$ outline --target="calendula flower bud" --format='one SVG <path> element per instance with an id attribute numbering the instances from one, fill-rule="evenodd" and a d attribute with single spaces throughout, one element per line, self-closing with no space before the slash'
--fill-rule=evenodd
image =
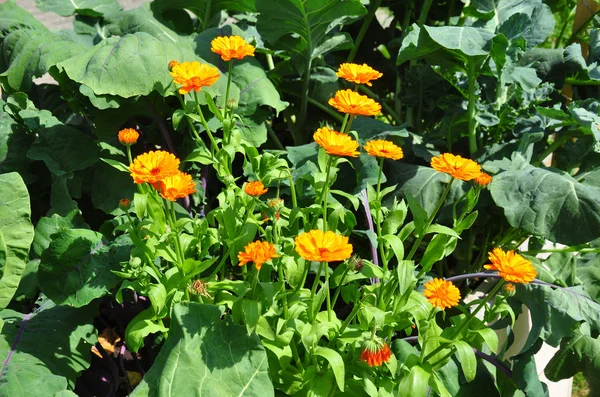
<path id="1" fill-rule="evenodd" d="M 224 178 L 224 182 L 227 186 L 231 185 L 235 183 L 235 178 L 231 175 L 226 175 Z"/>
<path id="2" fill-rule="evenodd" d="M 391 357 L 392 353 L 387 343 L 384 342 L 376 338 L 376 339 L 367 340 L 363 345 L 363 350 L 361 355 L 360 360 L 365 362 L 371 367 L 380 367 L 383 363 L 388 362 Z"/>
<path id="3" fill-rule="evenodd" d="M 124 211 L 126 211 L 130 209 L 131 203 L 129 199 L 125 198 L 124 198 L 119 201 L 119 208 Z"/>
<path id="4" fill-rule="evenodd" d="M 228 109 L 235 110 L 238 108 L 238 102 L 236 99 L 232 98 L 233 99 L 229 99 L 226 105 Z"/>
<path id="5" fill-rule="evenodd" d="M 128 146 L 132 145 L 136 143 L 139 137 L 139 133 L 135 130 L 131 128 L 125 128 L 127 129 L 120 130 L 118 133 L 118 138 L 120 143 L 126 146 Z"/>
<path id="6" fill-rule="evenodd" d="M 515 285 L 511 283 L 508 283 L 504 285 L 503 290 L 504 294 L 507 296 L 511 297 L 515 295 L 516 291 Z"/>
<path id="7" fill-rule="evenodd" d="M 353 271 L 359 272 L 363 269 L 364 265 L 363 260 L 359 257 L 357 255 L 353 255 L 347 263 L 347 267 L 348 266 L 350 270 L 355 270 Z"/>

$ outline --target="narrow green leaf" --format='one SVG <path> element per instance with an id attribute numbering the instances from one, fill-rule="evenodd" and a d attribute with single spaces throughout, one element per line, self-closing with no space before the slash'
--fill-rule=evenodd
<path id="1" fill-rule="evenodd" d="M 467 343 L 463 341 L 457 341 L 452 344 L 456 349 L 456 355 L 460 363 L 467 382 L 471 382 L 475 378 L 476 374 L 477 366 L 477 361 L 475 355 L 471 346 Z"/>
<path id="2" fill-rule="evenodd" d="M 338 388 L 342 391 L 344 391 L 345 379 L 345 369 L 344 362 L 340 354 L 336 351 L 322 346 L 315 347 L 314 354 L 320 356 L 326 359 L 329 363 L 333 371 Z"/>

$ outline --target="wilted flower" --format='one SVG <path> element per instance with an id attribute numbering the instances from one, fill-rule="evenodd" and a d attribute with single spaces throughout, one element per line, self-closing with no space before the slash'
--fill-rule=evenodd
<path id="1" fill-rule="evenodd" d="M 483 172 L 481 172 L 480 175 L 475 178 L 475 183 L 481 186 L 485 186 L 492 182 L 492 176 L 489 175 Z"/>
<path id="2" fill-rule="evenodd" d="M 358 84 L 365 84 L 369 86 L 372 86 L 371 80 L 374 80 L 382 77 L 382 73 L 375 70 L 366 64 L 361 65 L 352 63 L 344 63 L 340 65 L 340 66 L 336 74 L 341 78 L 353 83 Z"/>
<path id="3" fill-rule="evenodd" d="M 366 362 L 370 367 L 379 367 L 384 363 L 388 362 L 392 355 L 391 351 L 389 347 L 385 342 L 378 340 L 369 340 L 364 343 L 362 353 L 359 360 Z"/>
<path id="4" fill-rule="evenodd" d="M 352 115 L 356 115 L 373 116 L 379 114 L 381 111 L 381 105 L 369 97 L 359 94 L 354 91 L 347 89 L 349 90 L 341 90 L 336 92 L 335 96 L 328 101 L 328 103 L 342 113 L 346 113 Z"/>
<path id="5" fill-rule="evenodd" d="M 192 62 L 185 62 L 174 65 L 170 73 L 173 78 L 175 83 L 182 85 L 178 92 L 181 94 L 186 94 L 190 91 L 193 90 L 197 92 L 201 90 L 201 88 L 210 86 L 216 82 L 220 75 L 217 69 L 207 64 L 201 64 L 197 61 Z"/>
<path id="6" fill-rule="evenodd" d="M 249 262 L 253 262 L 255 265 L 257 270 L 260 270 L 263 264 L 275 258 L 279 257 L 273 244 L 269 242 L 259 241 L 255 241 L 245 246 L 244 251 L 238 254 L 238 259 L 239 261 L 238 266 L 242 266 Z"/>
<path id="7" fill-rule="evenodd" d="M 206 287 L 207 283 L 201 280 L 194 280 L 193 282 L 188 285 L 188 291 L 192 294 L 201 296 L 206 297 L 212 299 L 212 297 L 208 292 L 207 288 Z"/>
<path id="8" fill-rule="evenodd" d="M 350 258 L 353 249 L 352 245 L 348 243 L 349 238 L 330 231 L 324 232 L 320 230 L 312 230 L 296 237 L 295 242 L 295 251 L 303 258 L 312 261 L 327 262 L 342 261 Z"/>
<path id="9" fill-rule="evenodd" d="M 357 150 L 359 145 L 357 141 L 353 140 L 349 135 L 341 133 L 335 130 L 331 130 L 327 127 L 321 127 L 313 135 L 314 140 L 330 155 L 337 156 L 343 156 L 356 157 L 360 154 Z"/>
<path id="10" fill-rule="evenodd" d="M 246 183 L 244 187 L 244 191 L 249 195 L 255 197 L 257 197 L 267 192 L 269 188 L 265 188 L 265 187 L 261 181 L 251 181 Z"/>
<path id="11" fill-rule="evenodd" d="M 128 146 L 132 145 L 136 143 L 139 137 L 139 133 L 135 130 L 131 128 L 125 128 L 127 129 L 123 129 L 118 132 L 118 138 L 120 143 L 124 145 Z"/>
<path id="12" fill-rule="evenodd" d="M 220 36 L 212 40 L 211 45 L 211 51 L 220 55 L 224 61 L 228 61 L 233 58 L 238 59 L 242 59 L 247 56 L 254 56 L 255 47 L 247 43 L 242 37 L 234 36 L 224 37 L 226 36 Z"/>
<path id="13" fill-rule="evenodd" d="M 162 197 L 170 201 L 174 201 L 180 198 L 183 198 L 191 194 L 196 192 L 196 184 L 192 179 L 191 175 L 183 172 L 180 172 L 174 175 L 166 177 L 160 181 L 159 181 L 157 189 Z"/>
<path id="14" fill-rule="evenodd" d="M 489 252 L 489 259 L 492 263 L 484 266 L 485 269 L 498 271 L 498 274 L 506 281 L 512 283 L 520 283 L 527 284 L 534 280 L 537 273 L 534 266 L 526 259 L 512 250 L 506 252 L 499 248 L 494 248 L 493 252 Z"/>
<path id="15" fill-rule="evenodd" d="M 367 142 L 364 146 L 365 151 L 371 156 L 375 157 L 392 159 L 393 160 L 398 160 L 404 157 L 402 148 L 401 148 L 390 141 L 384 140 L 372 140 Z"/>
<path id="16" fill-rule="evenodd" d="M 348 268 L 357 272 L 361 272 L 364 266 L 364 262 L 363 261 L 359 256 L 355 255 L 353 255 L 347 264 Z"/>
<path id="17" fill-rule="evenodd" d="M 452 176 L 453 178 L 466 181 L 472 180 L 478 177 L 481 173 L 481 167 L 475 161 L 461 157 L 462 156 L 445 153 L 437 157 L 433 157 L 431 160 L 431 167 L 438 171 L 446 173 Z"/>
<path id="18" fill-rule="evenodd" d="M 437 307 L 443 309 L 457 306 L 461 297 L 458 288 L 451 282 L 436 278 L 424 284 L 425 288 L 424 295 L 434 307 Z"/>
<path id="19" fill-rule="evenodd" d="M 135 158 L 129 168 L 132 176 L 136 184 L 140 184 L 146 182 L 153 184 L 167 177 L 179 173 L 180 160 L 176 158 L 173 154 L 165 151 L 149 151 L 151 152 L 143 153 Z"/>

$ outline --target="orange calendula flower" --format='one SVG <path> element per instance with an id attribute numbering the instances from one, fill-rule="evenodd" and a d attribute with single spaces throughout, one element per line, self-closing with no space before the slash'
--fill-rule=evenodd
<path id="1" fill-rule="evenodd" d="M 481 186 L 485 186 L 491 183 L 492 181 L 492 176 L 489 175 L 483 172 L 481 172 L 480 175 L 475 178 L 475 183 Z"/>
<path id="2" fill-rule="evenodd" d="M 353 249 L 352 245 L 348 243 L 349 238 L 330 231 L 324 232 L 320 230 L 312 230 L 295 237 L 295 251 L 303 258 L 310 261 L 327 262 L 342 261 L 351 257 Z"/>
<path id="3" fill-rule="evenodd" d="M 375 340 L 370 340 L 365 342 L 362 353 L 359 360 L 366 362 L 370 367 L 379 367 L 384 363 L 388 362 L 391 357 L 392 353 L 387 343 L 381 341 Z"/>
<path id="4" fill-rule="evenodd" d="M 359 153 L 357 149 L 359 145 L 357 141 L 353 140 L 350 136 L 328 128 L 329 127 L 321 127 L 313 135 L 314 140 L 322 147 L 324 148 L 329 155 L 338 156 L 358 157 Z"/>
<path id="5" fill-rule="evenodd" d="M 434 307 L 437 307 L 443 309 L 457 306 L 461 297 L 458 288 L 451 282 L 436 278 L 424 284 L 425 288 L 424 295 Z"/>
<path id="6" fill-rule="evenodd" d="M 269 188 L 265 188 L 265 187 L 261 181 L 249 181 L 244 187 L 244 191 L 249 195 L 255 197 L 257 197 L 267 192 Z"/>
<path id="7" fill-rule="evenodd" d="M 228 61 L 234 58 L 237 59 L 242 59 L 247 56 L 254 56 L 255 47 L 249 44 L 241 37 L 235 35 L 226 37 L 224 36 L 217 37 L 211 41 L 211 51 L 220 55 L 224 61 Z"/>
<path id="8" fill-rule="evenodd" d="M 481 173 L 481 167 L 475 161 L 461 157 L 462 156 L 454 155 L 449 153 L 445 153 L 431 159 L 431 167 L 438 171 L 446 173 L 452 176 L 453 178 L 465 181 L 469 181 L 478 177 Z"/>
<path id="9" fill-rule="evenodd" d="M 366 64 L 361 65 L 352 63 L 344 63 L 340 65 L 340 66 L 336 74 L 341 78 L 353 83 L 358 84 L 365 84 L 372 87 L 371 81 L 382 77 L 382 73 L 379 72 Z"/>
<path id="10" fill-rule="evenodd" d="M 121 144 L 128 146 L 136 143 L 139 137 L 139 133 L 135 130 L 131 128 L 125 128 L 127 129 L 123 129 L 118 132 L 118 138 Z"/>
<path id="11" fill-rule="evenodd" d="M 354 115 L 375 116 L 381 112 L 381 105 L 369 97 L 359 94 L 354 91 L 347 89 L 349 90 L 341 90 L 336 92 L 335 96 L 328 101 L 328 103 L 339 111 L 346 114 Z"/>
<path id="12" fill-rule="evenodd" d="M 255 241 L 245 246 L 244 251 L 238 254 L 238 259 L 239 261 L 238 266 L 242 266 L 249 262 L 253 262 L 255 265 L 257 270 L 260 270 L 263 264 L 275 258 L 279 257 L 273 244 L 269 242 Z"/>
<path id="13" fill-rule="evenodd" d="M 201 90 L 202 87 L 208 87 L 215 83 L 220 76 L 218 69 L 207 64 L 201 64 L 197 61 L 192 62 L 185 62 L 174 65 L 170 73 L 173 78 L 175 83 L 182 85 L 178 92 L 181 94 L 186 94 L 190 91 L 193 90 L 197 92 Z"/>
<path id="14" fill-rule="evenodd" d="M 396 160 L 402 159 L 404 157 L 403 150 L 392 142 L 384 140 L 372 140 L 367 142 L 364 146 L 365 151 L 370 155 L 374 157 L 385 158 Z"/>
<path id="15" fill-rule="evenodd" d="M 506 252 L 499 248 L 495 248 L 493 252 L 489 252 L 489 259 L 492 263 L 484 266 L 485 269 L 498 271 L 498 274 L 506 281 L 512 283 L 520 283 L 527 284 L 534 280 L 537 274 L 534 266 L 526 259 L 512 250 Z"/>
<path id="16" fill-rule="evenodd" d="M 168 200 L 173 201 L 188 196 L 188 195 L 196 192 L 196 184 L 192 179 L 191 175 L 180 171 L 180 172 L 174 175 L 166 177 L 160 181 L 159 181 L 157 189 L 162 197 Z"/>
<path id="17" fill-rule="evenodd" d="M 140 184 L 146 182 L 153 184 L 169 176 L 175 175 L 179 173 L 180 160 L 171 153 L 164 151 L 149 151 L 151 152 L 143 153 L 135 158 L 129 168 L 130 170 L 130 174 L 133 178 L 136 184 Z"/>
<path id="18" fill-rule="evenodd" d="M 168 65 L 169 72 L 170 71 L 176 66 L 179 65 L 179 62 L 175 60 L 171 60 Z"/>

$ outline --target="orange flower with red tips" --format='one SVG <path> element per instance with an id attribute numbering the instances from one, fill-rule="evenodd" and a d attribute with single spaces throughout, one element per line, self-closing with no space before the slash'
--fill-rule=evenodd
<path id="1" fill-rule="evenodd" d="M 443 309 L 457 306 L 461 297 L 458 288 L 451 282 L 436 278 L 424 284 L 425 288 L 424 295 L 434 307 L 437 307 Z"/>
<path id="2" fill-rule="evenodd" d="M 238 266 L 243 266 L 249 262 L 253 262 L 257 270 L 260 270 L 263 264 L 279 256 L 276 252 L 275 246 L 272 243 L 260 241 L 255 241 L 245 246 L 244 251 L 238 254 L 238 259 L 239 261 Z"/>
<path id="3" fill-rule="evenodd" d="M 480 175 L 475 178 L 475 180 L 474 180 L 476 184 L 483 187 L 491 183 L 492 181 L 492 176 L 488 175 L 487 173 L 481 172 Z"/>
<path id="4" fill-rule="evenodd" d="M 135 158 L 129 168 L 130 170 L 130 174 L 133 178 L 135 183 L 139 184 L 147 182 L 153 184 L 167 177 L 179 173 L 180 160 L 171 153 L 164 151 L 149 151 L 151 152 L 143 153 Z"/>
<path id="5" fill-rule="evenodd" d="M 254 56 L 255 47 L 249 44 L 241 37 L 235 35 L 226 37 L 224 36 L 217 37 L 211 41 L 211 51 L 220 55 L 224 61 L 228 61 L 234 58 L 237 59 L 242 59 L 247 56 Z"/>
<path id="6" fill-rule="evenodd" d="M 371 367 L 379 367 L 384 363 L 388 362 L 391 357 L 392 353 L 387 343 L 377 340 L 369 340 L 364 343 L 363 350 L 361 355 L 360 360 L 367 363 Z"/>
<path id="7" fill-rule="evenodd" d="M 371 156 L 375 157 L 392 159 L 393 160 L 398 160 L 404 157 L 402 149 L 396 145 L 392 142 L 384 140 L 372 140 L 367 142 L 364 146 L 365 151 Z"/>
<path id="8" fill-rule="evenodd" d="M 437 171 L 446 173 L 452 176 L 453 178 L 465 181 L 470 181 L 481 175 L 481 166 L 472 160 L 464 158 L 458 155 L 454 155 L 450 153 L 445 153 L 431 159 L 431 166 Z"/>
<path id="9" fill-rule="evenodd" d="M 191 194 L 196 192 L 196 184 L 192 179 L 191 175 L 180 171 L 180 172 L 174 175 L 165 177 L 165 178 L 158 182 L 158 186 L 157 189 L 162 197 L 170 201 L 174 201 L 180 198 L 183 198 Z"/>
<path id="10" fill-rule="evenodd" d="M 379 72 L 366 64 L 361 65 L 352 63 L 342 63 L 337 72 L 337 76 L 355 84 L 365 84 L 372 87 L 371 81 L 382 77 L 382 73 Z"/>
<path id="11" fill-rule="evenodd" d="M 327 262 L 342 261 L 351 257 L 353 249 L 352 245 L 348 243 L 349 238 L 330 231 L 324 232 L 320 230 L 312 230 L 295 237 L 295 251 L 303 258 L 310 261 Z"/>
<path id="12" fill-rule="evenodd" d="M 341 90 L 336 92 L 335 96 L 328 101 L 328 103 L 340 112 L 352 115 L 375 116 L 381 112 L 381 105 L 369 97 L 359 94 L 354 91 L 347 89 L 349 90 Z"/>
<path id="13" fill-rule="evenodd" d="M 121 144 L 128 146 L 132 145 L 136 143 L 139 137 L 139 133 L 135 130 L 131 128 L 125 128 L 127 129 L 123 129 L 118 132 L 118 139 Z"/>
<path id="14" fill-rule="evenodd" d="M 244 187 L 245 194 L 246 193 L 251 196 L 256 197 L 266 193 L 269 189 L 265 187 L 261 181 L 250 181 L 249 183 L 248 181 Z"/>
<path id="15" fill-rule="evenodd" d="M 220 75 L 217 69 L 207 64 L 201 64 L 197 61 L 192 62 L 185 62 L 174 65 L 170 73 L 175 83 L 182 85 L 179 90 L 179 94 L 186 94 L 193 89 L 196 92 L 200 91 L 202 87 L 206 87 L 210 86 L 216 82 Z"/>
<path id="16" fill-rule="evenodd" d="M 532 263 L 512 250 L 506 252 L 499 248 L 494 248 L 493 252 L 489 252 L 489 259 L 492 263 L 484 266 L 485 269 L 498 271 L 498 274 L 506 281 L 512 283 L 518 283 L 527 284 L 534 280 L 537 274 L 535 268 Z"/>
<path id="17" fill-rule="evenodd" d="M 357 157 L 359 153 L 357 149 L 359 145 L 357 141 L 353 140 L 349 135 L 341 133 L 335 130 L 331 130 L 327 127 L 321 127 L 313 135 L 314 140 L 322 147 L 323 147 L 328 154 L 334 156 L 340 156 Z"/>

